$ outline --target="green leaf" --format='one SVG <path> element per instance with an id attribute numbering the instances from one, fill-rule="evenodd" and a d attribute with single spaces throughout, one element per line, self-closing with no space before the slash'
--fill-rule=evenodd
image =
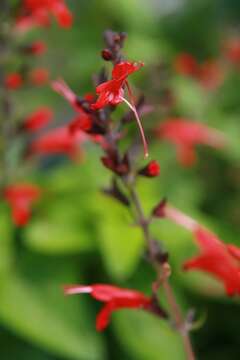
<path id="1" fill-rule="evenodd" d="M 171 329 L 167 323 L 162 320 L 142 311 L 122 310 L 113 315 L 113 324 L 119 340 L 124 348 L 128 350 L 132 357 L 131 358 L 138 360 L 160 360 L 158 359 L 184 360 L 185 356 L 180 336 Z"/>
<path id="2" fill-rule="evenodd" d="M 53 263 L 48 258 L 46 264 L 42 261 L 35 264 L 33 279 L 13 272 L 8 274 L 0 283 L 0 320 L 3 325 L 16 333 L 25 339 L 39 346 L 43 347 L 47 350 L 61 356 L 65 356 L 74 360 L 97 360 L 104 359 L 104 351 L 100 336 L 96 332 L 94 328 L 94 324 L 88 315 L 88 307 L 77 297 L 73 298 L 64 297 L 61 287 L 66 281 L 75 282 L 76 280 L 72 273 L 72 268 L 70 264 L 56 262 L 53 267 Z M 43 267 L 38 270 L 38 276 L 36 268 L 40 263 Z M 31 274 L 32 270 L 26 270 Z"/>
<path id="3" fill-rule="evenodd" d="M 99 230 L 99 235 L 98 240 L 102 258 L 107 270 L 112 277 L 116 279 L 126 279 L 133 273 L 137 266 L 143 250 L 143 241 L 141 232 L 137 227 L 133 226 L 133 222 L 129 217 L 129 209 L 124 208 L 122 205 L 102 195 L 99 195 L 93 199 L 96 210 L 95 220 Z"/>
<path id="4" fill-rule="evenodd" d="M 55 254 L 68 254 L 80 252 L 90 250 L 93 248 L 92 234 L 91 230 L 87 231 L 86 226 L 81 228 L 80 226 L 77 227 L 70 223 L 65 223 L 60 221 L 53 221 L 50 219 L 48 220 L 37 220 L 28 225 L 25 231 L 25 236 L 24 240 L 27 245 L 31 248 L 42 253 Z"/>
<path id="5" fill-rule="evenodd" d="M 11 266 L 13 259 L 12 246 L 12 242 L 11 242 L 13 235 L 13 226 L 11 222 L 10 213 L 10 211 L 7 211 L 6 206 L 1 206 L 0 211 L 0 249 L 1 247 L 0 256 L 0 275 L 5 274 L 5 272 L 8 272 Z"/>

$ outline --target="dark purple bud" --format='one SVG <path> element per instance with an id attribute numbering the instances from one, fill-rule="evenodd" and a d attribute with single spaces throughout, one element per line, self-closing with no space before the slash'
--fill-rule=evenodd
<path id="1" fill-rule="evenodd" d="M 101 53 L 102 57 L 105 61 L 109 61 L 113 60 L 113 56 L 112 52 L 108 49 L 103 49 Z"/>

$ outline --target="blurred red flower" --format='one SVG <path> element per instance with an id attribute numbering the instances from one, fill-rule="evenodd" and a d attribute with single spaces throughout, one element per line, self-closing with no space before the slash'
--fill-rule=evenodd
<path id="1" fill-rule="evenodd" d="M 67 126 L 63 126 L 56 129 L 54 129 L 34 140 L 31 146 L 31 152 L 38 154 L 65 154 L 72 158 L 76 158 L 80 151 L 79 145 L 86 139 L 83 133 L 77 133 L 74 137 L 70 132 Z"/>
<path id="2" fill-rule="evenodd" d="M 36 23 L 38 23 L 38 25 L 41 25 L 41 22 L 39 23 L 38 19 L 44 16 L 44 17 L 48 18 L 50 14 L 54 16 L 61 27 L 67 28 L 71 27 L 72 23 L 72 15 L 70 11 L 63 0 L 24 0 L 23 3 L 24 9 L 28 14 L 28 16 L 33 17 L 31 18 L 36 19 Z"/>
<path id="3" fill-rule="evenodd" d="M 196 59 L 190 54 L 186 53 L 179 53 L 181 54 L 177 55 L 174 61 L 174 67 L 177 73 L 183 75 L 191 76 L 194 77 L 198 75 L 199 69 L 198 63 Z"/>
<path id="4" fill-rule="evenodd" d="M 191 77 L 198 81 L 202 86 L 208 90 L 213 90 L 219 87 L 222 83 L 224 78 L 224 74 L 223 69 L 220 65 L 216 60 L 207 60 L 202 63 L 198 63 L 198 61 L 190 54 L 186 53 L 182 53 L 177 56 L 174 61 L 174 68 L 177 73 L 182 75 Z"/>
<path id="5" fill-rule="evenodd" d="M 11 90 L 16 90 L 20 88 L 23 84 L 23 80 L 21 75 L 20 74 L 16 72 L 17 73 L 11 73 L 7 74 L 4 80 L 5 87 Z"/>
<path id="6" fill-rule="evenodd" d="M 198 79 L 204 88 L 208 89 L 209 90 L 213 90 L 219 87 L 222 83 L 224 79 L 224 74 L 222 69 L 217 61 L 209 60 L 210 61 L 206 61 L 199 66 L 199 70 Z"/>
<path id="7" fill-rule="evenodd" d="M 34 132 L 40 129 L 45 126 L 50 122 L 53 117 L 53 111 L 48 107 L 42 107 L 32 113 L 25 119 L 24 126 L 28 131 L 33 132 Z"/>
<path id="8" fill-rule="evenodd" d="M 45 53 L 47 49 L 47 47 L 45 43 L 45 42 L 38 40 L 40 41 L 36 41 L 31 44 L 28 51 L 33 55 L 39 56 Z"/>
<path id="9" fill-rule="evenodd" d="M 69 104 L 78 112 L 82 113 L 83 112 L 81 106 L 78 102 L 78 98 L 77 96 L 72 90 L 65 82 L 64 80 L 60 79 L 56 80 L 51 82 L 52 89 L 55 91 L 66 99 Z"/>
<path id="10" fill-rule="evenodd" d="M 41 86 L 47 84 L 49 80 L 49 72 L 47 69 L 43 68 L 35 68 L 29 73 L 29 77 L 32 84 L 36 86 Z"/>
<path id="11" fill-rule="evenodd" d="M 240 38 L 236 37 L 237 38 L 232 38 L 225 41 L 223 50 L 226 57 L 229 61 L 236 65 L 240 65 Z"/>
<path id="12" fill-rule="evenodd" d="M 152 299 L 137 291 L 132 290 L 128 289 L 120 288 L 114 286 L 102 284 L 93 284 L 95 285 L 87 286 L 79 285 L 65 286 L 64 291 L 66 295 L 79 294 L 84 293 L 88 293 L 95 299 L 105 303 L 105 304 L 98 314 L 96 321 L 96 327 L 98 331 L 102 331 L 108 326 L 112 312 L 120 309 L 127 308 L 144 309 L 148 310 L 150 306 Z"/>
<path id="13" fill-rule="evenodd" d="M 196 122 L 191 121 L 187 119 L 181 118 L 169 118 L 164 122 L 159 125 L 156 130 L 156 134 L 158 138 L 164 139 L 172 143 L 176 146 L 177 152 L 177 157 L 180 163 L 184 166 L 190 166 L 195 163 L 196 159 L 195 146 L 199 144 L 203 144 L 218 148 L 222 147 L 225 143 L 225 139 L 223 134 L 219 131 L 215 129 L 210 128 L 203 124 Z"/>
<path id="14" fill-rule="evenodd" d="M 212 233 L 200 227 L 198 227 L 193 233 L 201 252 L 200 255 L 193 258 L 185 262 L 184 266 L 184 270 L 198 270 L 206 272 L 211 274 L 223 283 L 225 287 L 227 294 L 230 296 L 237 294 L 240 294 L 240 263 L 235 260 L 240 261 L 240 249 L 233 245 L 227 245 L 223 243 Z"/>
<path id="15" fill-rule="evenodd" d="M 31 215 L 31 209 L 32 203 L 36 201 L 40 196 L 40 189 L 36 185 L 28 184 L 15 184 L 17 185 L 12 185 L 5 188 L 4 193 L 4 198 L 9 204 L 12 210 L 12 214 L 13 222 L 18 226 L 23 226 L 27 224 Z"/>

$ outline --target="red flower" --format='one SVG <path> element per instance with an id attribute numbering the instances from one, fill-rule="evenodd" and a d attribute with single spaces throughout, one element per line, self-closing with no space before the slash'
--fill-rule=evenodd
<path id="1" fill-rule="evenodd" d="M 30 54 L 34 55 L 39 56 L 45 53 L 47 48 L 45 42 L 41 41 L 35 41 L 35 42 L 31 44 L 27 50 Z"/>
<path id="2" fill-rule="evenodd" d="M 99 97 L 96 103 L 92 104 L 92 109 L 96 110 L 104 107 L 108 105 L 116 105 L 122 102 L 124 93 L 124 87 L 127 81 L 127 77 L 132 73 L 140 69 L 141 66 L 143 66 L 143 63 L 138 63 L 122 62 L 115 65 L 112 72 L 112 79 L 99 85 L 96 89 L 97 94 L 99 94 Z"/>
<path id="3" fill-rule="evenodd" d="M 176 146 L 177 150 L 177 156 L 180 163 L 185 166 L 191 166 L 196 160 L 195 146 L 199 144 L 203 144 L 211 146 L 217 148 L 222 147 L 225 143 L 224 135 L 220 132 L 214 129 L 209 128 L 205 125 L 197 122 L 190 121 L 186 119 L 182 118 L 169 118 L 156 129 L 156 133 L 158 137 L 166 140 L 172 143 Z"/>
<path id="4" fill-rule="evenodd" d="M 17 90 L 18 89 L 22 86 L 23 82 L 22 76 L 18 73 L 10 73 L 5 77 L 4 81 L 6 88 L 13 90 Z"/>
<path id="5" fill-rule="evenodd" d="M 39 17 L 44 16 L 48 18 L 50 14 L 54 16 L 61 27 L 68 28 L 72 25 L 72 15 L 70 11 L 65 4 L 64 0 L 24 0 L 24 6 L 23 10 L 27 12 L 29 17 L 35 19 L 36 19 L 36 24 Z"/>
<path id="6" fill-rule="evenodd" d="M 230 296 L 237 294 L 240 294 L 240 268 L 239 264 L 236 260 L 240 260 L 239 256 L 240 254 L 240 249 L 232 245 L 226 245 L 219 240 L 215 235 L 208 231 L 200 227 L 198 227 L 194 232 L 194 236 L 201 251 L 200 255 L 185 262 L 184 267 L 185 270 L 198 270 L 206 272 L 211 274 L 223 283 L 225 287 L 227 294 Z"/>
<path id="7" fill-rule="evenodd" d="M 43 68 L 37 68 L 33 70 L 32 70 L 29 75 L 31 83 L 36 86 L 41 86 L 46 84 L 49 80 L 49 73 L 47 69 Z"/>
<path id="8" fill-rule="evenodd" d="M 227 40 L 224 45 L 224 51 L 225 55 L 229 61 L 236 65 L 239 65 L 240 63 L 240 38 L 234 38 Z"/>
<path id="9" fill-rule="evenodd" d="M 182 74 L 180 75 L 185 75 L 193 77 L 197 76 L 199 71 L 199 67 L 197 61 L 191 54 L 185 53 L 180 53 L 175 59 L 174 63 L 174 67 L 177 73 Z"/>
<path id="10" fill-rule="evenodd" d="M 226 245 L 229 252 L 236 260 L 240 261 L 240 248 L 232 244 L 228 244 Z"/>
<path id="11" fill-rule="evenodd" d="M 30 15 L 26 15 L 24 14 L 17 17 L 15 25 L 15 31 L 18 33 L 23 33 L 23 34 L 28 31 L 35 27 L 49 27 L 50 25 L 50 21 L 48 13 L 45 11 L 40 11 L 33 13 Z"/>
<path id="12" fill-rule="evenodd" d="M 224 284 L 226 291 L 229 296 L 236 294 L 240 294 L 240 249 L 234 245 L 230 244 L 225 244 L 215 235 L 201 226 L 193 219 L 179 210 L 169 205 L 162 201 L 153 211 L 153 215 L 157 217 L 164 217 L 188 230 L 193 234 L 200 249 L 200 255 L 197 256 L 185 262 L 183 266 L 184 270 L 198 270 L 209 273 L 219 280 Z"/>
<path id="13" fill-rule="evenodd" d="M 198 79 L 202 85 L 204 87 L 209 90 L 213 90 L 217 88 L 222 84 L 224 77 L 224 76 L 223 72 L 218 62 L 216 61 L 210 60 L 212 61 L 206 61 L 200 65 L 199 70 Z"/>
<path id="14" fill-rule="evenodd" d="M 9 204 L 12 209 L 12 214 L 13 222 L 18 226 L 24 226 L 29 220 L 31 213 L 31 207 L 32 203 L 38 199 L 40 195 L 40 190 L 37 186 L 30 184 L 20 184 L 16 185 L 12 185 L 8 187 L 4 190 L 4 198 Z"/>
<path id="15" fill-rule="evenodd" d="M 96 327 L 98 331 L 102 331 L 108 326 L 112 312 L 120 309 L 127 308 L 143 309 L 148 310 L 151 304 L 152 299 L 139 292 L 132 290 L 117 287 L 109 285 L 99 284 L 88 286 L 77 285 L 67 286 L 63 289 L 66 295 L 88 293 L 95 299 L 105 303 L 105 304 L 99 313 L 97 317 L 96 323 Z"/>
<path id="16" fill-rule="evenodd" d="M 108 105 L 116 105 L 122 102 L 125 102 L 133 112 L 135 116 L 140 132 L 142 139 L 144 150 L 145 157 L 149 156 L 148 155 L 148 148 L 143 128 L 134 103 L 132 93 L 129 85 L 127 79 L 129 75 L 138 70 L 143 66 L 143 63 L 130 63 L 132 62 L 121 62 L 115 65 L 112 71 L 112 79 L 99 85 L 96 89 L 96 91 L 99 96 L 96 102 L 90 106 L 93 110 L 97 110 L 103 108 Z M 126 84 L 129 94 L 130 98 L 130 102 L 124 98 L 124 88 Z"/>
<path id="17" fill-rule="evenodd" d="M 160 166 L 157 161 L 153 160 L 154 161 L 150 161 L 149 164 L 139 171 L 139 174 L 143 176 L 150 177 L 155 177 L 159 175 L 160 173 Z"/>
<path id="18" fill-rule="evenodd" d="M 24 126 L 27 130 L 33 132 L 38 130 L 45 126 L 50 122 L 53 117 L 53 113 L 51 109 L 47 107 L 43 107 L 41 108 L 40 108 L 36 111 L 32 113 L 25 119 Z"/>
<path id="19" fill-rule="evenodd" d="M 31 152 L 39 154 L 65 154 L 72 158 L 74 158 L 78 155 L 80 150 L 78 145 L 85 140 L 84 134 L 77 134 L 77 136 L 72 136 L 67 126 L 64 126 L 50 131 L 46 134 L 33 141 L 31 148 Z"/>

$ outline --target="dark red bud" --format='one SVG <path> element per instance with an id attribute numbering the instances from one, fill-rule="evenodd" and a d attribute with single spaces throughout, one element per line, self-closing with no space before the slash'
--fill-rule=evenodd
<path id="1" fill-rule="evenodd" d="M 149 164 L 140 170 L 139 173 L 140 175 L 148 177 L 155 177 L 159 175 L 160 173 L 160 166 L 157 161 L 153 160 L 154 161 L 149 162 Z"/>
<path id="2" fill-rule="evenodd" d="M 111 51 L 108 49 L 103 49 L 101 53 L 102 57 L 105 61 L 111 61 L 113 59 L 113 55 Z"/>
<path id="3" fill-rule="evenodd" d="M 163 201 L 162 199 L 159 204 L 153 209 L 152 214 L 155 217 L 161 218 L 165 216 L 165 213 L 164 212 L 167 201 L 164 197 Z"/>

